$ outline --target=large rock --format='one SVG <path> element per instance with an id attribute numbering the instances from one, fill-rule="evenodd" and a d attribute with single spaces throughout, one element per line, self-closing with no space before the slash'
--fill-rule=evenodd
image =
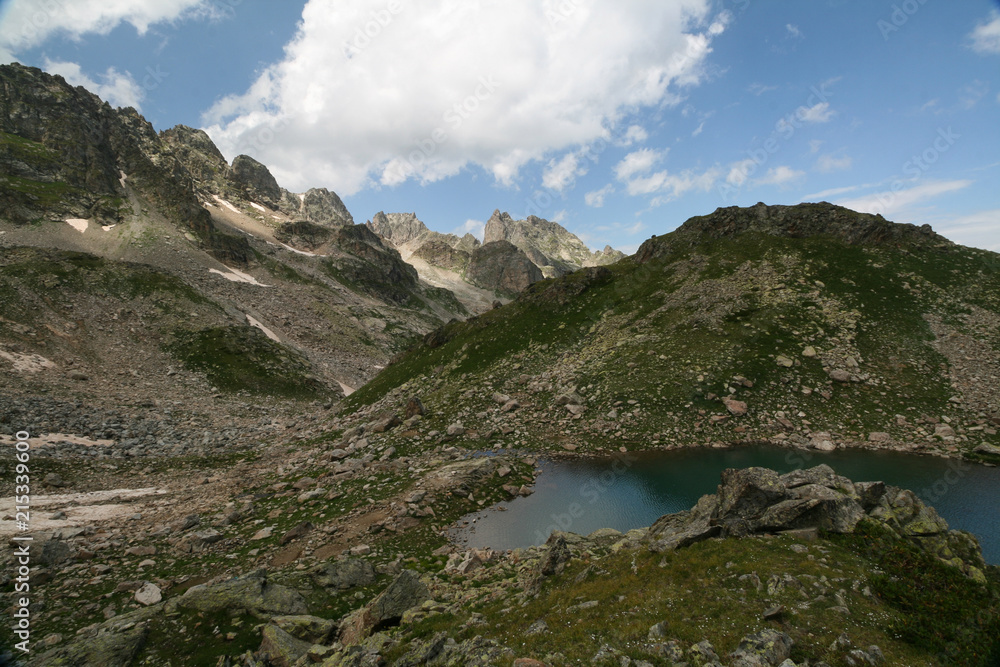
<path id="1" fill-rule="evenodd" d="M 734 661 L 730 663 L 731 667 L 777 667 L 790 657 L 793 641 L 788 634 L 770 629 L 767 629 L 743 638 L 737 648 L 729 657 Z"/>
<path id="2" fill-rule="evenodd" d="M 317 584 L 326 588 L 345 590 L 360 586 L 366 586 L 374 583 L 376 576 L 374 568 L 370 562 L 362 559 L 349 558 L 344 560 L 328 562 L 316 568 L 312 575 Z"/>
<path id="3" fill-rule="evenodd" d="M 384 591 L 365 607 L 349 615 L 341 625 L 340 642 L 346 645 L 356 644 L 372 633 L 398 624 L 406 611 L 419 605 L 430 598 L 430 592 L 417 573 L 411 570 L 403 570 Z"/>
<path id="4" fill-rule="evenodd" d="M 262 635 L 261 653 L 267 657 L 271 665 L 275 667 L 293 667 L 299 659 L 307 653 L 312 646 L 312 642 L 303 641 L 294 637 L 276 625 L 269 624 L 265 626 Z"/>
<path id="5" fill-rule="evenodd" d="M 268 618 L 280 615 L 295 615 L 308 613 L 304 598 L 296 590 L 269 582 L 266 570 L 258 570 L 248 575 L 210 586 L 193 586 L 174 602 L 178 607 L 212 613 L 222 611 L 245 611 L 259 617 Z"/>
<path id="6" fill-rule="evenodd" d="M 242 187 L 249 199 L 276 208 L 282 198 L 282 191 L 276 180 L 265 165 L 246 155 L 238 155 L 233 161 L 226 178 Z"/>
<path id="7" fill-rule="evenodd" d="M 832 468 L 824 464 L 810 469 L 798 470 L 782 475 L 765 468 L 732 469 L 724 470 L 717 494 L 703 496 L 693 509 L 660 517 L 648 530 L 645 538 L 651 551 L 662 552 L 680 548 L 711 537 L 740 537 L 751 534 L 818 529 L 836 533 L 852 533 L 862 521 L 876 521 L 896 534 L 959 569 L 975 580 L 985 584 L 985 566 L 980 547 L 974 536 L 963 531 L 949 530 L 948 525 L 932 507 L 923 504 L 913 492 L 886 485 L 881 482 L 854 482 L 835 473 Z"/>
<path id="8" fill-rule="evenodd" d="M 466 279 L 476 286 L 508 294 L 516 294 L 526 289 L 529 285 L 542 279 L 543 275 L 540 269 L 528 259 L 525 253 L 509 242 L 500 240 L 484 244 L 472 253 L 466 273 Z"/>

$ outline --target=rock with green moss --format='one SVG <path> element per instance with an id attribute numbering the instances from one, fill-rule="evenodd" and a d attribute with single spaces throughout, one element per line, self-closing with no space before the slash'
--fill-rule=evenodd
<path id="1" fill-rule="evenodd" d="M 241 610 L 262 618 L 277 616 L 307 614 L 308 610 L 303 596 L 293 589 L 268 581 L 268 572 L 262 569 L 248 575 L 210 586 L 202 585 L 192 587 L 173 602 L 175 607 L 209 613 L 223 611 L 237 612 Z"/>

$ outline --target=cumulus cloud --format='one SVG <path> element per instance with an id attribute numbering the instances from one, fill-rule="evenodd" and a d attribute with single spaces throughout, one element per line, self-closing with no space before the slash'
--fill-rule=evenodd
<path id="1" fill-rule="evenodd" d="M 964 245 L 978 247 L 1000 253 L 1000 208 L 981 211 L 967 215 L 949 219 L 941 223 L 934 224 L 935 230 L 951 240 Z"/>
<path id="2" fill-rule="evenodd" d="M 627 147 L 637 143 L 644 143 L 648 138 L 648 133 L 641 125 L 630 125 L 627 129 L 619 145 Z"/>
<path id="3" fill-rule="evenodd" d="M 991 12 L 989 19 L 983 21 L 979 23 L 969 36 L 971 48 L 978 53 L 984 55 L 993 55 L 1000 54 L 1000 12 L 995 10 Z"/>
<path id="4" fill-rule="evenodd" d="M 614 193 L 614 185 L 609 184 L 598 190 L 587 192 L 584 196 L 585 204 L 590 207 L 599 208 L 603 207 L 605 199 L 608 195 Z"/>
<path id="5" fill-rule="evenodd" d="M 75 40 L 89 33 L 106 35 L 123 23 L 132 25 L 140 35 L 145 33 L 151 25 L 187 18 L 221 16 L 229 8 L 238 4 L 238 0 L 212 3 L 207 0 L 10 0 L 4 9 L 3 20 L 0 24 L 0 55 L 13 57 L 19 50 L 38 46 L 51 37 L 68 37 Z"/>
<path id="6" fill-rule="evenodd" d="M 585 175 L 587 171 L 586 167 L 581 165 L 581 156 L 575 152 L 570 152 L 558 160 L 554 159 L 550 160 L 543 174 L 543 186 L 558 192 L 562 192 L 574 184 L 577 177 Z"/>
<path id="7" fill-rule="evenodd" d="M 104 74 L 98 76 L 99 81 L 93 79 L 83 73 L 79 64 L 65 61 L 54 61 L 46 59 L 44 69 L 51 73 L 63 76 L 67 82 L 74 86 L 82 86 L 113 106 L 122 107 L 133 107 L 141 111 L 141 102 L 145 95 L 145 89 L 135 81 L 129 72 L 120 73 L 113 67 L 108 68 Z"/>
<path id="8" fill-rule="evenodd" d="M 641 149 L 628 154 L 615 166 L 614 170 L 617 178 L 622 181 L 626 181 L 636 174 L 640 174 L 649 170 L 665 156 L 666 152 L 652 149 Z"/>
<path id="9" fill-rule="evenodd" d="M 433 182 L 471 166 L 482 166 L 500 183 L 513 184 L 524 164 L 611 139 L 625 115 L 643 107 L 670 106 L 682 99 L 684 87 L 702 82 L 712 40 L 725 26 L 710 16 L 710 0 L 633 0 L 615 4 L 586 0 L 564 3 L 517 0 L 458 3 L 453 0 L 398 0 L 308 0 L 298 32 L 286 47 L 284 60 L 266 69 L 244 94 L 222 99 L 203 116 L 205 128 L 228 157 L 247 152 L 268 165 L 279 181 L 297 190 L 320 182 L 346 195 L 373 185 L 393 185 L 408 180 Z M 635 142 L 646 132 L 627 130 Z"/>

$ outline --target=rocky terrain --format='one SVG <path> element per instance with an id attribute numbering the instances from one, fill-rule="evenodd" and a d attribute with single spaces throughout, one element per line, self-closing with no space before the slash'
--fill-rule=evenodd
<path id="1" fill-rule="evenodd" d="M 827 451 L 846 446 L 880 448 L 996 460 L 1000 407 L 993 388 L 1000 377 L 1000 260 L 995 253 L 957 246 L 928 230 L 894 223 L 827 204 L 724 210 L 686 222 L 675 232 L 648 240 L 633 258 L 609 267 L 595 267 L 533 285 L 508 306 L 437 330 L 347 401 L 352 410 L 364 405 L 385 411 L 409 394 L 418 394 L 437 416 L 434 426 L 442 431 L 455 422 L 493 444 L 588 452 L 763 442 Z"/>
<path id="2" fill-rule="evenodd" d="M 663 665 L 802 666 L 885 665 L 990 664 L 963 659 L 991 655 L 998 627 L 995 568 L 985 566 L 974 538 L 949 526 L 910 492 L 877 482 L 853 482 L 822 466 L 781 475 L 763 468 L 725 471 L 716 494 L 704 496 L 692 510 L 662 517 L 652 527 L 623 534 L 605 529 L 586 536 L 555 532 L 546 545 L 510 552 L 464 551 L 425 537 L 424 526 L 453 514 L 459 488 L 480 493 L 525 470 L 523 460 L 462 459 L 431 472 L 412 465 L 413 478 L 398 485 L 391 508 L 364 536 L 345 534 L 344 499 L 366 494 L 351 478 L 361 469 L 363 481 L 400 467 L 384 460 L 348 466 L 353 456 L 326 455 L 357 450 L 356 435 L 345 434 L 345 441 L 302 452 L 277 470 L 280 481 L 254 475 L 248 460 L 206 482 L 211 500 L 200 514 L 170 512 L 171 490 L 153 491 L 135 501 L 128 531 L 57 527 L 43 548 L 47 622 L 78 629 L 73 635 L 50 634 L 32 665 L 224 664 L 237 665 Z M 70 617 L 62 595 L 73 597 L 80 586 L 92 592 L 82 610 L 99 616 L 90 626 Z M 240 576 L 208 575 L 227 562 L 248 561 Z M 315 478 L 305 474 L 314 460 L 341 461 Z M 909 602 L 920 586 L 931 586 L 924 608 L 916 612 Z M 191 571 L 190 562 L 213 563 L 222 556 L 221 564 L 185 577 L 166 573 Z M 351 511 L 372 518 L 373 505 Z"/>
<path id="3" fill-rule="evenodd" d="M 509 214 L 496 210 L 486 224 L 484 244 L 468 233 L 462 237 L 430 231 L 413 213 L 379 213 L 366 224 L 385 241 L 400 251 L 404 259 L 413 263 L 424 278 L 430 281 L 441 280 L 461 298 L 461 284 L 465 283 L 509 299 L 544 277 L 558 277 L 585 267 L 611 264 L 623 258 L 623 254 L 608 247 L 599 252 L 591 252 L 580 239 L 558 224 L 533 216 L 525 220 L 514 221 Z M 476 312 L 482 312 L 483 308 L 471 308 Z"/>
<path id="4" fill-rule="evenodd" d="M 874 481 L 844 479 L 825 466 L 779 474 L 765 469 L 730 470 L 693 508 L 624 534 L 606 528 L 586 536 L 555 532 L 544 546 L 504 552 L 466 549 L 452 539 L 474 512 L 532 494 L 541 458 L 768 442 L 818 454 L 843 447 L 891 449 L 1000 464 L 1000 256 L 951 243 L 936 233 L 826 204 L 720 209 L 647 241 L 631 259 L 591 251 L 555 222 L 493 214 L 485 241 L 430 232 L 415 214 L 380 214 L 358 226 L 338 196 L 322 188 L 291 194 L 250 155 L 227 162 L 205 133 L 182 125 L 157 134 L 133 109 L 113 109 L 82 89 L 29 67 L 0 66 L 0 443 L 8 452 L 18 431 L 30 430 L 32 665 L 277 665 L 720 665 L 741 666 L 996 665 L 1000 577 L 969 534 L 954 530 L 911 492 Z M 14 588 L 14 464 L 0 459 L 0 589 L 9 610 Z M 3 652 L 14 641 L 7 623 L 0 627 L 0 664 L 23 656 Z"/>

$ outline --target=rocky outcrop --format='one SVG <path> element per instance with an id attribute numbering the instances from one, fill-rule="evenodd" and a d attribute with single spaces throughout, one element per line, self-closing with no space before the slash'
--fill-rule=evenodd
<path id="1" fill-rule="evenodd" d="M 985 564 L 976 538 L 965 531 L 949 530 L 948 525 L 932 507 L 923 504 L 913 492 L 877 482 L 854 482 L 835 473 L 832 468 L 824 464 L 810 469 L 794 471 L 783 475 L 766 468 L 725 469 L 716 494 L 703 496 L 692 510 L 663 516 L 651 526 L 647 535 L 650 550 L 657 552 L 671 551 L 713 537 L 741 537 L 759 533 L 779 533 L 789 531 L 823 530 L 833 533 L 852 533 L 863 520 L 875 521 L 944 561 L 957 567 L 974 580 L 985 583 Z"/>
<path id="2" fill-rule="evenodd" d="M 285 191 L 282 209 L 287 213 L 298 216 L 305 220 L 321 225 L 333 227 L 341 227 L 355 225 L 353 217 L 337 194 L 324 188 L 313 188 L 301 195 L 293 195 Z"/>
<path id="3" fill-rule="evenodd" d="M 929 225 L 918 226 L 891 222 L 878 215 L 861 213 L 825 202 L 800 204 L 791 206 L 757 204 L 751 207 L 721 207 L 709 215 L 692 217 L 674 232 L 663 236 L 654 236 L 641 245 L 635 256 L 639 263 L 645 263 L 654 258 L 668 255 L 676 250 L 695 245 L 709 239 L 733 238 L 746 233 L 757 233 L 790 238 L 800 238 L 825 236 L 850 245 L 903 246 L 952 246 L 952 242 L 935 233 Z"/>
<path id="4" fill-rule="evenodd" d="M 373 216 L 372 220 L 368 221 L 367 226 L 376 234 L 382 238 L 389 241 L 397 247 L 414 240 L 425 234 L 429 231 L 425 224 L 417 218 L 416 213 L 385 213 L 380 211 Z"/>
<path id="5" fill-rule="evenodd" d="M 392 248 L 386 247 L 374 233 L 364 225 L 353 225 L 338 228 L 331 241 L 348 256 L 327 260 L 326 264 L 330 273 L 339 280 L 357 289 L 375 294 L 391 302 L 402 304 L 408 302 L 412 295 L 412 289 L 417 286 L 418 276 L 414 268 L 402 260 L 399 252 Z"/>
<path id="6" fill-rule="evenodd" d="M 282 197 L 282 191 L 277 182 L 265 165 L 246 155 L 238 155 L 233 161 L 227 173 L 227 178 L 242 188 L 246 199 L 274 208 L 277 208 Z"/>
<path id="7" fill-rule="evenodd" d="M 195 586 L 187 590 L 184 595 L 171 601 L 178 608 L 210 613 L 241 610 L 259 617 L 268 618 L 276 616 L 306 614 L 308 611 L 302 595 L 293 589 L 268 581 L 267 570 L 259 570 L 244 576 L 210 586 Z"/>
<path id="8" fill-rule="evenodd" d="M 460 273 L 468 267 L 471 257 L 471 252 L 460 250 L 443 240 L 437 239 L 432 239 L 420 245 L 411 255 L 420 258 L 432 265 Z"/>
<path id="9" fill-rule="evenodd" d="M 545 277 L 557 277 L 584 267 L 608 264 L 623 258 L 624 254 L 607 247 L 603 251 L 594 253 L 576 236 L 557 223 L 530 215 L 526 220 L 513 220 L 508 213 L 495 210 L 485 227 L 484 244 L 499 241 L 508 241 L 518 247 L 541 270 Z"/>
<path id="10" fill-rule="evenodd" d="M 467 280 L 476 286 L 508 294 L 515 294 L 521 292 L 531 284 L 543 278 L 541 270 L 519 249 L 510 242 L 501 240 L 487 243 L 472 253 L 466 274 Z"/>
<path id="11" fill-rule="evenodd" d="M 0 214 L 15 225 L 37 220 L 92 219 L 102 224 L 118 224 L 134 213 L 129 199 L 133 193 L 180 226 L 192 230 L 210 251 L 223 261 L 244 264 L 252 257 L 246 239 L 219 232 L 198 199 L 190 173 L 148 122 L 132 108 L 114 109 L 81 87 L 73 88 L 62 77 L 49 75 L 37 69 L 13 64 L 0 66 L 0 202 Z"/>
<path id="12" fill-rule="evenodd" d="M 301 220 L 282 224 L 275 232 L 275 238 L 282 242 L 295 248 L 310 251 L 316 250 L 327 242 L 334 236 L 334 232 L 330 228 L 307 221 Z"/>
<path id="13" fill-rule="evenodd" d="M 346 645 L 357 644 L 373 632 L 399 624 L 404 613 L 410 609 L 419 605 L 424 601 L 430 599 L 429 591 L 416 572 L 411 570 L 403 570 L 384 591 L 363 608 L 348 616 L 341 625 L 340 642 Z"/>

